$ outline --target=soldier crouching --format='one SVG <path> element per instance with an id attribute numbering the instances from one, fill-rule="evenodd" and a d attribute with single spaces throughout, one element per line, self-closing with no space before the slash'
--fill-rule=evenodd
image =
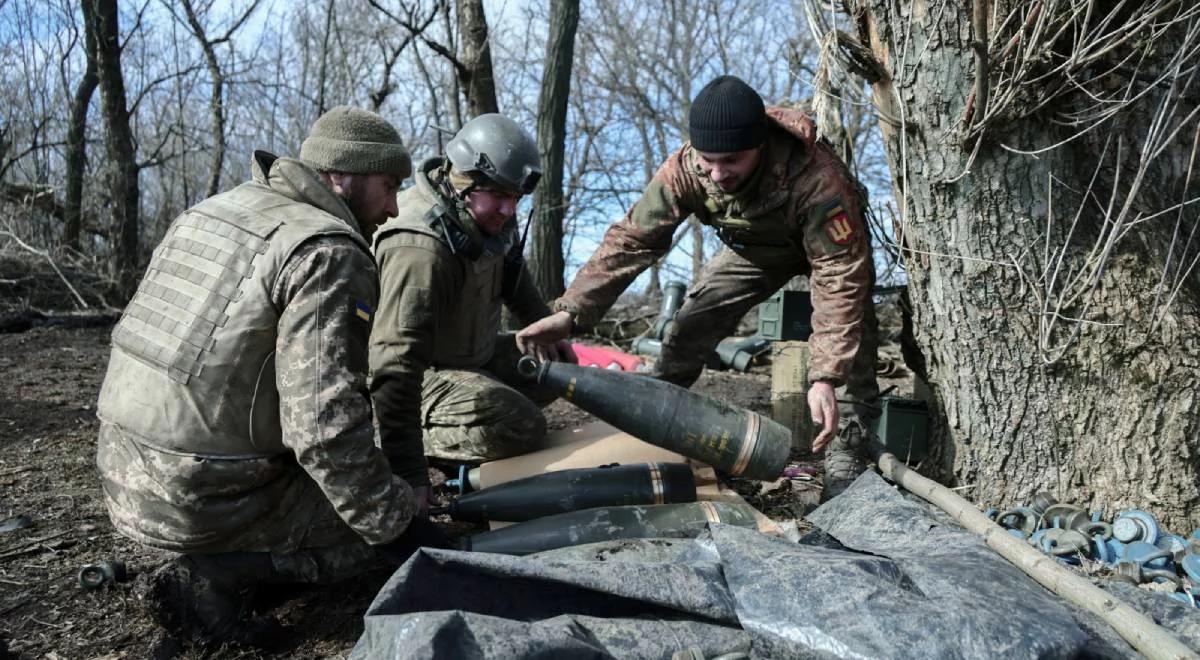
<path id="1" fill-rule="evenodd" d="M 397 473 L 422 489 L 427 485 L 426 456 L 446 462 L 478 463 L 541 449 L 547 425 L 540 409 L 555 397 L 525 383 L 514 370 L 519 354 L 512 334 L 500 334 L 502 305 L 507 305 L 519 320 L 529 324 L 550 314 L 522 259 L 523 244 L 515 212 L 520 199 L 534 190 L 541 174 L 536 143 L 511 118 L 487 113 L 468 122 L 447 144 L 445 157 L 429 158 L 416 169 L 414 186 L 400 194 L 398 216 L 383 226 L 376 236 L 374 248 L 381 275 L 380 319 L 371 334 L 371 382 L 383 447 Z M 531 344 L 529 349 L 538 359 L 575 359 L 566 342 L 552 342 L 545 345 Z M 415 391 L 422 393 L 419 402 L 409 394 Z"/>
<path id="2" fill-rule="evenodd" d="M 118 531 L 144 544 L 184 554 L 151 574 L 142 591 L 151 614 L 173 632 L 217 642 L 231 641 L 270 647 L 280 643 L 282 630 L 274 619 L 245 617 L 246 591 L 261 583 L 337 581 L 389 561 L 400 562 L 418 546 L 445 544 L 428 520 L 417 519 L 411 487 L 391 472 L 385 455 L 376 447 L 367 379 L 367 342 L 379 293 L 376 272 L 367 241 L 377 226 L 396 213 L 397 186 L 412 171 L 410 158 L 393 126 L 373 113 L 339 106 L 317 119 L 296 160 L 255 151 L 252 180 L 187 210 L 173 222 L 113 334 L 113 350 L 97 407 L 100 425 L 97 460 L 110 517 Z"/>
<path id="3" fill-rule="evenodd" d="M 838 494 L 866 468 L 866 419 L 877 414 L 878 388 L 874 373 L 876 326 L 870 295 L 873 278 L 872 252 L 862 214 L 860 188 L 830 146 L 818 137 L 812 120 L 797 109 L 765 107 L 759 94 L 735 76 L 720 76 L 701 89 L 689 110 L 689 141 L 665 160 L 625 217 L 609 227 L 599 248 L 553 306 L 555 313 L 519 331 L 516 341 L 545 343 L 594 326 L 636 277 L 669 251 L 676 228 L 691 215 L 714 229 L 726 247 L 702 269 L 664 338 L 655 376 L 688 387 L 701 375 L 705 360 L 721 339 L 734 332 L 742 316 L 797 275 L 809 276 L 813 308 L 808 402 L 813 419 L 822 429 L 813 443 L 813 451 L 826 450 L 826 497 Z"/>

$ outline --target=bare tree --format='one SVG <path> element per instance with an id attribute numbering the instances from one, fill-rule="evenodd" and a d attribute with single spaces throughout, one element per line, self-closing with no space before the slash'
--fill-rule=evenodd
<path id="1" fill-rule="evenodd" d="M 456 5 L 460 35 L 459 72 L 468 102 L 468 114 L 473 117 L 483 114 L 499 112 L 489 38 L 489 30 L 483 5 L 483 0 L 458 0 Z"/>
<path id="2" fill-rule="evenodd" d="M 532 274 L 541 293 L 548 299 L 556 297 L 564 291 L 563 222 L 565 215 L 562 187 L 566 135 L 565 131 L 575 35 L 579 20 L 579 0 L 551 0 L 550 21 L 538 106 L 538 125 L 537 136 L 544 176 L 534 196 L 535 212 L 532 252 L 530 263 Z"/>
<path id="3" fill-rule="evenodd" d="M 599 96 L 612 97 L 624 114 L 607 132 L 614 140 L 602 135 L 592 149 L 594 171 L 584 178 L 588 187 L 606 187 L 613 191 L 639 191 L 665 158 L 687 139 L 687 115 L 696 84 L 723 73 L 736 73 L 758 88 L 770 103 L 790 91 L 786 66 L 773 67 L 778 58 L 771 44 L 780 24 L 791 20 L 781 5 L 757 0 L 734 0 L 723 3 L 682 0 L 664 3 L 647 3 L 634 0 L 599 0 L 588 7 L 587 30 L 580 35 L 588 54 L 583 65 L 577 64 L 575 89 L 593 101 Z M 684 245 L 690 267 L 684 272 L 669 257 L 661 263 L 671 277 L 695 278 L 713 250 L 720 249 L 715 237 L 691 217 L 675 243 Z M 660 272 L 652 270 L 651 291 Z M 627 155 L 636 157 L 628 163 Z"/>
<path id="4" fill-rule="evenodd" d="M 79 251 L 82 223 L 82 202 L 86 163 L 86 139 L 87 119 L 92 98 L 99 81 L 97 70 L 97 42 L 94 22 L 84 20 L 82 32 L 83 36 L 82 47 L 86 64 L 84 71 L 76 85 L 70 109 L 65 160 L 65 185 L 63 246 L 75 251 Z"/>
<path id="5" fill-rule="evenodd" d="M 499 112 L 494 75 L 488 26 L 482 0 L 455 0 L 457 35 L 450 27 L 449 10 L 447 5 L 442 5 L 446 44 L 427 36 L 422 38 L 427 47 L 444 58 L 453 67 L 459 89 L 466 96 L 468 116 L 473 117 L 482 114 Z M 457 104 L 458 93 L 454 98 L 457 124 L 461 125 L 463 118 Z"/>
<path id="6" fill-rule="evenodd" d="M 210 157 L 210 173 L 206 191 L 207 196 L 216 195 L 220 189 L 220 180 L 226 152 L 225 124 L 226 120 L 224 87 L 227 81 L 216 52 L 217 46 L 228 43 L 236 32 L 250 17 L 259 5 L 261 0 L 252 0 L 224 33 L 216 37 L 210 37 L 195 8 L 195 0 L 178 0 L 182 6 L 185 22 L 203 51 L 210 78 L 211 90 L 209 107 L 212 120 L 212 145 Z M 171 3 L 164 0 L 164 5 L 178 18 Z"/>
<path id="7" fill-rule="evenodd" d="M 942 440 L 933 470 L 958 476 L 980 500 L 1003 506 L 1049 488 L 1108 508 L 1151 504 L 1170 527 L 1190 528 L 1200 522 L 1199 414 L 1195 396 L 1200 379 L 1195 337 L 1200 336 L 1200 251 L 1196 156 L 1200 133 L 1200 6 L 1181 0 L 1113 4 L 1089 0 L 1030 3 L 1001 0 L 927 6 L 893 0 L 853 1 L 860 47 L 845 57 L 849 67 L 873 52 L 873 66 L 862 68 L 872 85 L 899 199 L 899 242 L 908 269 L 920 358 L 913 365 L 932 385 L 939 404 Z"/>
<path id="8" fill-rule="evenodd" d="M 385 53 L 379 86 L 370 92 L 371 110 L 378 111 L 388 96 L 397 89 L 392 74 L 400 59 L 401 55 L 414 40 L 427 30 L 438 14 L 437 4 L 425 15 L 421 14 L 419 4 L 409 5 L 401 1 L 397 10 L 388 9 L 378 0 L 367 0 L 370 5 L 381 12 L 397 25 L 405 30 L 402 37 L 393 45 L 389 45 L 389 41 L 385 36 L 389 31 L 381 31 L 375 36 L 381 50 Z"/>
<path id="9" fill-rule="evenodd" d="M 336 13 L 336 4 L 334 0 L 328 0 L 325 9 L 325 20 L 320 53 L 320 60 L 317 83 L 316 115 L 321 115 L 328 109 L 326 99 L 327 80 L 330 55 L 330 42 L 334 29 Z"/>
<path id="10" fill-rule="evenodd" d="M 135 288 L 139 267 L 139 168 L 137 163 L 121 65 L 122 46 L 116 0 L 82 0 L 85 20 L 92 22 L 96 37 L 97 67 L 106 132 L 106 141 L 110 162 L 113 197 L 112 201 L 113 234 L 117 240 L 113 266 L 123 292 L 130 296 Z"/>

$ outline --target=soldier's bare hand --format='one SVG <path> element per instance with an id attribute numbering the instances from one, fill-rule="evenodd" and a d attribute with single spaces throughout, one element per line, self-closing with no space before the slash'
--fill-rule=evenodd
<path id="1" fill-rule="evenodd" d="M 812 449 L 814 453 L 823 450 L 833 438 L 837 430 L 837 424 L 838 420 L 836 398 L 832 384 L 822 381 L 818 381 L 811 386 L 807 396 L 808 403 L 813 422 L 822 428 L 813 442 Z"/>
<path id="2" fill-rule="evenodd" d="M 527 326 L 516 334 L 516 343 L 519 350 L 526 355 L 532 355 L 540 361 L 547 361 L 556 343 L 567 339 L 573 327 L 573 322 L 570 314 L 566 312 L 557 312 Z M 540 356 L 539 350 L 543 351 Z"/>
<path id="3" fill-rule="evenodd" d="M 570 342 L 566 340 L 562 340 L 555 343 L 559 361 L 572 364 L 578 364 L 578 358 L 574 351 Z"/>

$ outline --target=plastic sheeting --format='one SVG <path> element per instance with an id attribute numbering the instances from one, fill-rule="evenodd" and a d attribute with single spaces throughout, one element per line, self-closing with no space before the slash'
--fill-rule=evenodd
<path id="1" fill-rule="evenodd" d="M 821 530 L 793 543 L 745 529 L 716 524 L 696 540 L 630 540 L 568 548 L 522 557 L 423 549 L 393 575 L 367 611 L 364 632 L 351 658 L 666 658 L 685 650 L 693 657 L 820 658 L 978 658 L 1137 657 L 1136 653 L 1099 619 L 1051 594 L 985 546 L 981 540 L 923 502 L 903 495 L 872 472 L 865 475 L 843 494 L 809 515 Z M 1188 644 L 1200 645 L 1200 614 L 1180 603 L 1122 584 L 1105 586 L 1174 631 Z"/>

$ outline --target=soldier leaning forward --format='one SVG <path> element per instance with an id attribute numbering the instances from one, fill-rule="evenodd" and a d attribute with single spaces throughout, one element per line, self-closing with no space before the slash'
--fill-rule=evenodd
<path id="1" fill-rule="evenodd" d="M 640 273 L 668 252 L 675 228 L 690 215 L 715 228 L 726 248 L 705 266 L 666 334 L 655 376 L 689 387 L 700 375 L 705 358 L 721 339 L 734 332 L 742 316 L 797 275 L 809 275 L 813 306 L 809 404 L 815 421 L 824 427 L 813 446 L 818 451 L 837 434 L 826 456 L 826 495 L 838 493 L 865 468 L 862 417 L 874 414 L 878 391 L 875 376 L 875 319 L 869 296 L 873 278 L 872 255 L 862 215 L 859 188 L 831 147 L 817 137 L 813 122 L 800 111 L 778 107 L 764 108 L 760 95 L 738 78 L 724 75 L 707 84 L 694 101 L 689 113 L 690 140 L 665 161 L 627 215 L 608 229 L 602 244 L 554 305 L 555 314 L 519 332 L 517 341 L 562 339 L 573 329 L 592 327 Z"/>
<path id="2" fill-rule="evenodd" d="M 377 225 L 395 214 L 395 191 L 412 166 L 395 128 L 373 113 L 339 106 L 316 120 L 297 160 L 254 152 L 253 180 L 188 209 L 173 222 L 113 334 L 113 349 L 97 407 L 100 421 L 97 461 L 109 514 L 118 531 L 144 544 L 184 554 L 150 575 L 145 595 L 151 614 L 168 628 L 218 641 L 232 640 L 270 647 L 282 637 L 277 623 L 268 618 L 242 619 L 242 590 L 262 582 L 331 582 L 373 567 L 382 559 L 401 560 L 418 542 L 440 542 L 428 520 L 413 519 L 415 505 L 409 485 L 391 473 L 385 455 L 375 446 L 367 379 L 367 343 L 378 294 L 377 274 L 366 240 Z"/>
<path id="3" fill-rule="evenodd" d="M 446 461 L 479 462 L 525 453 L 542 447 L 546 422 L 540 408 L 554 398 L 525 385 L 514 370 L 518 354 L 512 336 L 500 334 L 502 305 L 506 305 L 525 324 L 550 314 L 525 266 L 515 209 L 522 196 L 531 192 L 541 176 L 535 141 L 511 119 L 490 113 L 469 121 L 446 146 L 446 156 L 427 160 L 415 172 L 415 185 L 399 195 L 399 215 L 379 229 L 374 247 L 382 281 L 379 320 L 371 336 L 371 385 L 384 449 L 395 471 L 417 488 L 428 484 L 424 454 Z M 532 348 L 540 358 L 573 358 L 564 342 Z M 419 401 L 409 394 L 420 390 Z"/>

